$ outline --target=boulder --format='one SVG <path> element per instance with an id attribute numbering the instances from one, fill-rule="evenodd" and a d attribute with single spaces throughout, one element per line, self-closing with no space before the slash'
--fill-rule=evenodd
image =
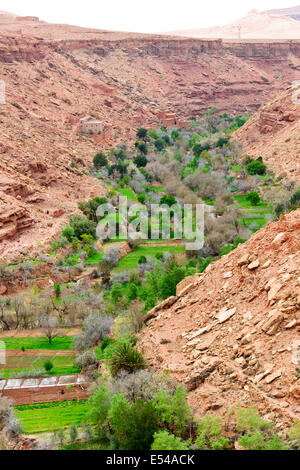
<path id="1" fill-rule="evenodd" d="M 248 265 L 248 269 L 251 270 L 257 269 L 259 267 L 260 263 L 258 259 L 255 260 Z"/>
<path id="2" fill-rule="evenodd" d="M 198 372 L 194 372 L 192 376 L 187 377 L 185 381 L 186 387 L 188 392 L 195 390 L 200 384 L 204 382 L 209 375 L 215 370 L 220 363 L 220 361 L 216 359 L 210 362 L 209 365 Z"/>
<path id="3" fill-rule="evenodd" d="M 261 327 L 262 331 L 269 335 L 274 335 L 278 330 L 284 318 L 283 314 L 281 312 L 275 311 L 274 312 Z"/>
<path id="4" fill-rule="evenodd" d="M 226 321 L 233 316 L 236 312 L 236 307 L 235 307 L 231 309 L 227 309 L 225 306 L 219 313 L 217 316 L 219 323 L 222 323 Z"/>

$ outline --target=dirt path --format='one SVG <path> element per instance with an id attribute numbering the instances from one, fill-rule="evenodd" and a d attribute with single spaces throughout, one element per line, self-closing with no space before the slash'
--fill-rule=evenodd
<path id="1" fill-rule="evenodd" d="M 34 328 L 36 329 L 24 329 L 16 330 L 12 329 L 7 331 L 0 331 L 0 338 L 5 338 L 12 337 L 16 338 L 27 337 L 35 338 L 36 337 L 41 337 L 45 336 L 45 334 L 43 330 L 39 328 Z M 74 327 L 70 328 L 59 328 L 60 334 L 61 332 L 60 336 L 73 336 L 77 335 L 81 333 L 82 329 L 81 327 Z"/>
<path id="2" fill-rule="evenodd" d="M 58 356 L 62 357 L 67 356 L 75 356 L 75 351 L 69 350 L 49 350 L 45 349 L 33 350 L 26 350 L 24 351 L 13 349 L 11 350 L 6 350 L 6 356 L 9 357 L 30 357 L 49 356 L 54 357 Z"/>

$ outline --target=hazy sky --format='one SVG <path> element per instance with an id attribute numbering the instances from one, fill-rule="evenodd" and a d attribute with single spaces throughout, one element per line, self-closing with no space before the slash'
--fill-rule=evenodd
<path id="1" fill-rule="evenodd" d="M 24 16 L 29 15 L 39 16 L 42 20 L 55 23 L 65 23 L 94 28 L 126 31 L 149 32 L 155 32 L 216 26 L 229 23 L 245 15 L 252 9 L 256 9 L 262 11 L 270 9 L 295 6 L 297 0 L 173 0 L 84 0 L 80 1 L 76 0 L 0 0 L 0 9 Z"/>

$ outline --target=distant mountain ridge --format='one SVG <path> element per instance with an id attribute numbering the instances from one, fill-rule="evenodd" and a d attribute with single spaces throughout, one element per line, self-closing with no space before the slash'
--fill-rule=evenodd
<path id="1" fill-rule="evenodd" d="M 134 143 L 138 127 L 158 127 L 161 123 L 157 114 L 163 110 L 176 113 L 179 119 L 198 115 L 202 111 L 215 105 L 220 113 L 239 114 L 253 114 L 261 104 L 269 101 L 274 94 L 284 89 L 299 78 L 300 62 L 300 41 L 226 41 L 107 31 L 47 23 L 32 16 L 16 17 L 3 14 L 0 18 L 0 79 L 6 82 L 6 104 L 0 104 L 0 259 L 15 259 L 21 254 L 38 254 L 40 246 L 56 238 L 70 216 L 76 212 L 78 200 L 87 200 L 93 197 L 105 195 L 106 189 L 100 181 L 88 175 L 93 156 L 99 151 L 105 151 L 121 142 Z M 111 128 L 111 137 L 104 144 L 78 132 L 73 124 L 79 117 L 87 115 L 99 119 Z"/>
<path id="2" fill-rule="evenodd" d="M 296 20 L 300 21 L 300 5 L 297 6 L 288 8 L 269 10 L 267 10 L 266 13 L 277 14 L 277 15 L 288 16 Z"/>
<path id="3" fill-rule="evenodd" d="M 245 16 L 229 24 L 221 26 L 217 26 L 209 28 L 205 28 L 189 30 L 167 32 L 166 34 L 186 37 L 214 39 L 273 39 L 300 39 L 300 22 L 287 15 L 283 15 L 267 12 L 260 12 L 256 10 L 252 10 Z M 299 18 L 300 16 L 300 6 L 299 9 Z"/>

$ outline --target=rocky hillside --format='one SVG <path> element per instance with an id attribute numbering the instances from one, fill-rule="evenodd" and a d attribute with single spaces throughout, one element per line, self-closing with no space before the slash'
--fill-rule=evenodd
<path id="1" fill-rule="evenodd" d="M 0 13 L 0 47 L 1 79 L 6 83 L 6 104 L 0 104 L 0 259 L 36 252 L 42 243 L 54 237 L 69 215 L 76 210 L 78 200 L 102 194 L 104 189 L 87 174 L 94 154 L 120 142 L 133 140 L 137 128 L 143 126 L 159 126 L 158 112 L 164 110 L 175 112 L 182 118 L 198 114 L 202 110 L 216 105 L 221 112 L 252 113 L 273 94 L 295 80 L 300 64 L 300 42 L 262 43 L 224 43 L 220 40 L 199 40 L 93 30 L 65 25 L 54 25 L 40 21 L 34 17 L 21 17 Z M 72 122 L 85 114 L 103 121 L 111 130 L 104 142 L 80 134 Z"/>
<path id="2" fill-rule="evenodd" d="M 197 29 L 193 30 L 177 31 L 170 33 L 175 35 L 200 38 L 213 38 L 236 39 L 300 39 L 300 22 L 290 16 L 275 12 L 260 12 L 256 10 L 252 10 L 246 16 L 227 25 L 208 28 Z"/>
<path id="3" fill-rule="evenodd" d="M 295 82 L 294 85 L 278 95 L 269 103 L 261 107 L 257 113 L 239 130 L 234 135 L 242 144 L 246 153 L 257 157 L 261 155 L 268 165 L 278 175 L 288 175 L 289 178 L 300 182 L 300 167 L 299 160 L 300 144 L 299 140 L 300 128 L 300 101 L 298 97 L 300 93 L 300 82 Z"/>
<path id="4" fill-rule="evenodd" d="M 240 402 L 245 406 L 252 403 L 266 416 L 277 421 L 277 426 L 283 429 L 285 424 L 300 416 L 299 400 L 300 396 L 299 371 L 300 359 L 299 313 L 300 305 L 300 209 L 286 216 L 281 216 L 279 222 L 270 223 L 263 229 L 257 232 L 244 244 L 208 267 L 204 273 L 186 279 L 177 286 L 177 296 L 168 299 L 148 313 L 147 326 L 142 330 L 139 341 L 139 347 L 154 368 L 165 371 L 169 370 L 189 391 L 189 402 L 198 416 L 207 411 L 223 416 L 230 406 Z"/>

